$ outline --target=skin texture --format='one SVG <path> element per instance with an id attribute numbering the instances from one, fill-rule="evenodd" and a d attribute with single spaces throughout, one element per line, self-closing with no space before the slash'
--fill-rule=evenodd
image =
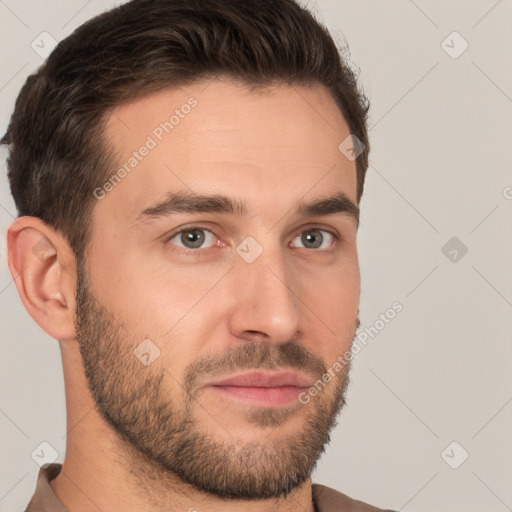
<path id="1" fill-rule="evenodd" d="M 77 262 L 64 237 L 34 217 L 21 217 L 9 228 L 9 264 L 23 303 L 36 322 L 61 345 L 66 393 L 68 435 L 63 470 L 50 484 L 65 507 L 74 512 L 118 510 L 129 511 L 186 510 L 230 511 L 313 510 L 310 474 L 326 443 L 344 399 L 350 365 L 345 366 L 304 406 L 297 400 L 283 406 L 265 407 L 224 395 L 206 384 L 250 369 L 299 371 L 312 385 L 351 346 L 358 323 L 360 280 L 356 241 L 357 223 L 349 214 L 295 216 L 292 211 L 300 200 L 309 201 L 342 192 L 356 205 L 356 165 L 337 149 L 350 131 L 329 93 L 321 85 L 307 88 L 279 85 L 253 92 L 225 78 L 160 92 L 118 107 L 108 115 L 105 134 L 123 164 L 159 125 L 193 96 L 198 104 L 124 177 L 94 204 L 92 238 L 85 262 Z M 224 195 L 246 201 L 250 215 L 197 212 L 139 219 L 139 213 L 176 191 Z M 250 235 L 263 250 L 250 264 L 235 249 Z M 204 244 L 185 253 L 187 239 L 178 231 L 196 226 L 195 238 L 204 236 Z M 147 339 L 143 347 L 155 357 L 147 366 L 133 352 Z M 306 234 L 312 234 L 319 247 L 307 246 Z"/>

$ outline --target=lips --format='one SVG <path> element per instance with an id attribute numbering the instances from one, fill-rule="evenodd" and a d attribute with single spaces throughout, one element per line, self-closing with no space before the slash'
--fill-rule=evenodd
<path id="1" fill-rule="evenodd" d="M 293 402 L 296 402 L 300 393 L 310 386 L 310 379 L 301 374 L 293 372 L 272 372 L 252 371 L 222 379 L 218 381 L 210 383 L 208 387 L 215 392 L 219 393 L 222 397 L 244 403 L 262 407 L 271 408 L 287 405 Z"/>
<path id="2" fill-rule="evenodd" d="M 246 373 L 237 375 L 209 384 L 215 386 L 227 386 L 248 387 L 271 388 L 286 386 L 292 386 L 302 388 L 310 386 L 310 379 L 298 373 L 292 372 L 280 372 L 276 373 L 262 372 L 248 372 Z"/>

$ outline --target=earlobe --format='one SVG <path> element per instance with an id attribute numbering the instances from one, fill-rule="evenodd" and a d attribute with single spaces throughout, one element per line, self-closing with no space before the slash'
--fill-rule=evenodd
<path id="1" fill-rule="evenodd" d="M 72 252 L 63 236 L 44 223 L 41 219 L 26 216 L 19 218 L 12 223 L 7 233 L 8 263 L 12 276 L 21 299 L 27 311 L 43 330 L 57 340 L 75 338 L 74 317 L 74 308 L 75 278 Z"/>

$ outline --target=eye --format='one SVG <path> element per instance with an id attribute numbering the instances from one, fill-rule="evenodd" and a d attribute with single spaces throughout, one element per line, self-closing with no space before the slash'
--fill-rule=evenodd
<path id="1" fill-rule="evenodd" d="M 202 249 L 214 246 L 217 239 L 213 232 L 205 228 L 197 226 L 194 226 L 180 231 L 169 238 L 167 241 L 185 249 Z M 205 242 L 211 244 L 204 247 Z"/>
<path id="2" fill-rule="evenodd" d="M 310 249 L 329 249 L 332 247 L 335 240 L 335 235 L 326 230 L 317 228 L 312 228 L 314 229 L 309 229 L 299 234 L 294 240 L 299 240 L 303 248 Z M 328 236 L 324 236 L 323 232 Z"/>
<path id="3" fill-rule="evenodd" d="M 168 237 L 165 242 L 174 245 L 177 251 L 185 255 L 196 256 L 205 255 L 211 247 L 225 247 L 225 244 L 219 240 L 217 236 L 211 231 L 203 226 L 196 225 L 184 228 Z M 312 228 L 302 231 L 295 237 L 293 247 L 308 249 L 323 249 L 317 252 L 327 253 L 333 251 L 338 239 L 338 236 L 325 229 L 315 228 Z M 297 240 L 299 245 L 295 245 Z"/>

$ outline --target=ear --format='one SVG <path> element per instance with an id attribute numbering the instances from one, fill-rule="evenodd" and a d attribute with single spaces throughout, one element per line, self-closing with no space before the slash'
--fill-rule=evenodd
<path id="1" fill-rule="evenodd" d="M 20 216 L 12 223 L 7 232 L 8 265 L 20 297 L 27 311 L 42 329 L 54 339 L 63 340 L 75 338 L 74 316 L 75 308 L 76 266 L 74 254 L 64 236 L 36 217 Z"/>

